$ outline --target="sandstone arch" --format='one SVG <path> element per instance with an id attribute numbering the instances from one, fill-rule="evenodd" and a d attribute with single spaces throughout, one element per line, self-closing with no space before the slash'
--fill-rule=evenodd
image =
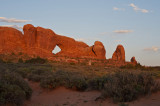
<path id="1" fill-rule="evenodd" d="M 4 51 L 9 53 L 14 52 L 21 52 L 28 55 L 32 57 L 35 56 L 39 56 L 45 58 L 49 58 L 47 59 L 54 57 L 55 55 L 62 56 L 72 57 L 85 58 L 91 58 L 102 59 L 106 59 L 105 54 L 105 49 L 103 45 L 100 41 L 96 41 L 93 46 L 88 46 L 86 43 L 77 41 L 72 38 L 71 38 L 64 36 L 59 35 L 53 32 L 52 30 L 43 28 L 41 27 L 34 27 L 33 25 L 29 24 L 23 26 L 23 28 L 24 34 L 17 30 L 17 29 L 5 27 L 0 27 L 0 53 L 2 53 Z M 57 46 L 62 50 L 54 55 L 52 52 L 55 48 Z"/>

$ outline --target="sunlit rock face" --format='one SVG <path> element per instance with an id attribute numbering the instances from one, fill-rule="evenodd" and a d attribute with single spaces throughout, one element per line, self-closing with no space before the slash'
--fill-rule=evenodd
<path id="1" fill-rule="evenodd" d="M 21 31 L 19 31 L 16 29 L 8 27 L 0 27 L 0 53 L 6 54 L 7 53 L 17 53 L 23 51 L 24 51 L 25 43 L 23 39 L 23 35 Z"/>
<path id="2" fill-rule="evenodd" d="M 106 53 L 105 49 L 103 45 L 100 41 L 96 41 L 93 46 L 88 46 L 86 43 L 77 41 L 72 38 L 71 38 L 64 36 L 59 35 L 53 32 L 52 30 L 43 28 L 41 27 L 34 27 L 33 25 L 29 24 L 25 25 L 24 24 L 23 30 L 24 34 L 22 34 L 22 32 L 16 29 L 8 27 L 0 27 L 0 53 L 14 53 L 16 54 L 20 52 L 24 53 L 32 57 L 33 56 L 38 56 L 50 59 L 51 57 L 56 56 L 63 56 L 72 57 L 87 58 L 106 59 L 105 54 Z M 56 54 L 53 54 L 52 52 L 57 45 L 61 50 L 61 51 Z"/>
<path id="3" fill-rule="evenodd" d="M 122 45 L 118 45 L 115 51 L 112 56 L 112 60 L 121 61 L 125 61 L 125 51 L 123 46 Z"/>
<path id="4" fill-rule="evenodd" d="M 137 64 L 137 62 L 134 56 L 131 58 L 131 63 L 136 64 Z"/>

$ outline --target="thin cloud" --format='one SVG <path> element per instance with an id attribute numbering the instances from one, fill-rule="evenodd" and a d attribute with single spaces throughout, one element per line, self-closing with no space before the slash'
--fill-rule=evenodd
<path id="1" fill-rule="evenodd" d="M 95 41 L 100 40 L 100 38 L 76 38 L 72 37 L 77 41 L 79 41 L 86 42 L 94 40 Z"/>
<path id="2" fill-rule="evenodd" d="M 142 50 L 147 51 L 151 51 L 156 52 L 160 50 L 160 48 L 155 46 L 153 46 L 149 48 L 145 48 Z"/>
<path id="3" fill-rule="evenodd" d="M 23 27 L 16 25 L 2 25 L 2 27 L 10 27 L 18 29 L 23 29 Z"/>
<path id="4" fill-rule="evenodd" d="M 121 42 L 123 40 L 115 40 L 115 42 Z"/>
<path id="5" fill-rule="evenodd" d="M 135 5 L 136 4 L 131 3 L 129 6 L 133 8 L 133 10 L 139 12 L 146 13 L 150 12 L 146 9 L 142 9 Z"/>
<path id="6" fill-rule="evenodd" d="M 131 30 L 116 30 L 112 32 L 120 34 L 122 34 L 134 32 Z"/>
<path id="7" fill-rule="evenodd" d="M 113 10 L 116 11 L 124 11 L 126 9 L 122 8 L 113 7 Z"/>
<path id="8" fill-rule="evenodd" d="M 24 23 L 30 21 L 32 20 L 21 20 L 13 18 L 7 19 L 9 18 L 4 17 L 0 17 L 0 22 L 15 23 Z"/>
<path id="9" fill-rule="evenodd" d="M 79 41 L 83 41 L 84 43 L 85 39 L 83 38 L 77 38 L 74 40 Z"/>

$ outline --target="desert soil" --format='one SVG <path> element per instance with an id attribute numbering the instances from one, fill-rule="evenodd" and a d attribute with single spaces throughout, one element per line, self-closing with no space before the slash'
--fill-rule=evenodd
<path id="1" fill-rule="evenodd" d="M 89 91 L 81 92 L 69 89 L 63 88 L 65 87 L 60 87 L 53 90 L 45 90 L 41 88 L 40 87 L 38 83 L 33 82 L 29 82 L 29 84 L 32 88 L 33 89 L 33 93 L 31 99 L 27 101 L 25 101 L 24 106 L 117 106 L 120 104 L 115 104 L 109 99 L 104 100 L 106 101 L 102 101 L 100 100 L 96 101 L 94 100 L 102 94 L 98 91 Z M 137 100 L 136 101 L 127 103 L 130 106 L 160 106 L 160 92 L 153 94 L 149 96 L 144 97 Z"/>

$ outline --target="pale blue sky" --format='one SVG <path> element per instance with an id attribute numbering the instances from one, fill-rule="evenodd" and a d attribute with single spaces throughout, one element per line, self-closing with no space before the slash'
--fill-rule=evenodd
<path id="1" fill-rule="evenodd" d="M 67 36 L 72 37 L 78 40 L 82 40 L 88 44 L 93 45 L 95 40 L 102 41 L 106 49 L 106 55 L 107 59 L 112 57 L 112 55 L 116 48 L 117 44 L 122 44 L 126 51 L 126 60 L 129 61 L 132 56 L 135 56 L 138 62 L 139 62 L 143 65 L 160 65 L 160 5 L 160 0 L 0 0 L 0 25 L 13 25 L 22 26 L 26 24 L 32 24 L 35 26 L 40 26 L 45 28 L 49 28 L 58 34 L 61 34 Z M 14 21 L 10 22 L 4 21 L 9 19 L 14 20 L 21 20 L 25 23 L 19 23 Z M 32 20 L 26 22 L 22 20 Z M 14 17 L 15 19 L 10 19 Z"/>

